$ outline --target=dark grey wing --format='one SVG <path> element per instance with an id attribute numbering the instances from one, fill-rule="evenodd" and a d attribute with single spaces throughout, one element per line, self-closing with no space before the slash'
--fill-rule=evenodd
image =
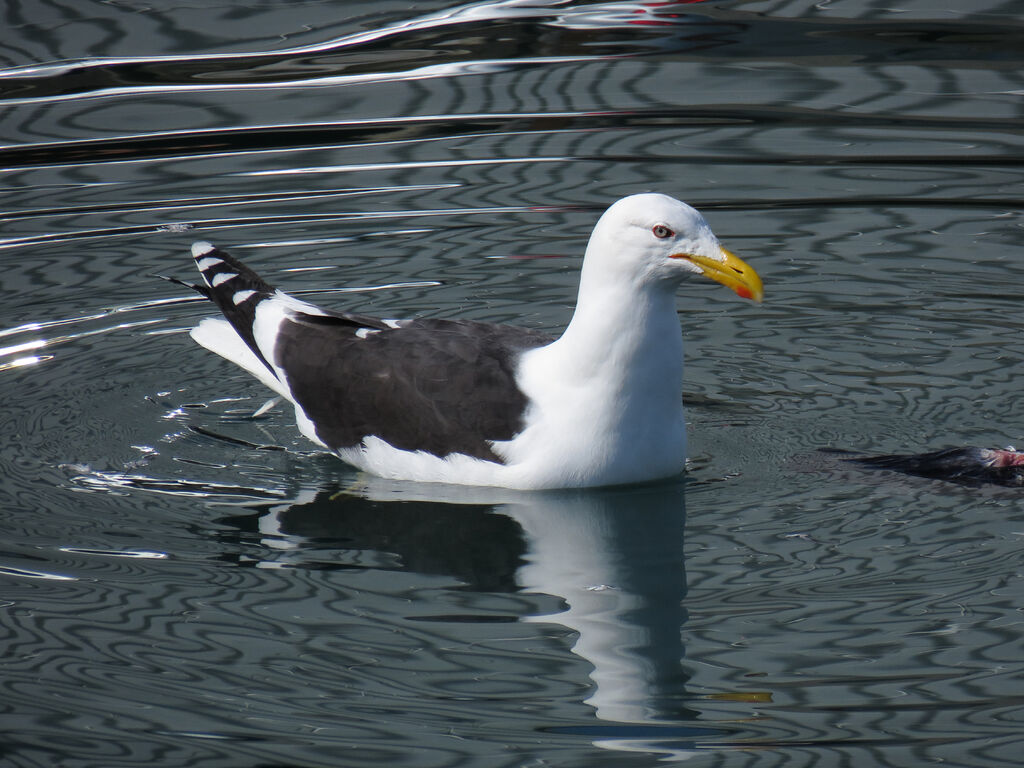
<path id="1" fill-rule="evenodd" d="M 304 313 L 299 306 L 279 325 L 273 347 L 273 366 L 252 333 L 257 310 L 263 301 L 289 300 L 255 272 L 223 250 L 204 242 L 193 245 L 193 254 L 206 286 L 194 287 L 216 303 L 233 328 L 276 378 L 283 369 L 286 389 L 311 420 L 321 441 L 333 449 L 355 446 L 372 434 L 403 450 L 424 450 L 441 457 L 455 452 L 497 461 L 489 442 L 510 439 L 522 428 L 526 399 L 515 384 L 515 363 L 523 351 L 552 342 L 546 335 L 519 328 L 468 321 L 418 320 L 397 322 L 349 313 Z"/>
<path id="2" fill-rule="evenodd" d="M 522 352 L 552 342 L 545 334 L 515 327 L 467 321 L 427 320 L 402 321 L 398 327 L 354 329 L 351 317 L 300 315 L 280 326 L 275 346 L 275 362 L 284 372 L 290 393 L 316 427 L 317 436 L 332 449 L 356 446 L 367 436 L 375 435 L 398 449 L 426 451 L 438 456 L 459 453 L 498 462 L 489 442 L 509 439 L 522 429 L 527 400 L 515 383 L 515 367 Z"/>

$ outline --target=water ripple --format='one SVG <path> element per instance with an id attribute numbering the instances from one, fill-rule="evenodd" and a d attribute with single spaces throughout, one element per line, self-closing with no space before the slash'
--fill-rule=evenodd
<path id="1" fill-rule="evenodd" d="M 720 765 L 1015 765 L 1019 750 L 1020 495 L 863 471 L 818 447 L 887 453 L 961 444 L 1023 443 L 1022 344 L 1020 21 L 1005 2 L 939 12 L 918 0 L 887 10 L 875 4 L 769 0 L 738 4 L 513 0 L 457 4 L 373 2 L 339 16 L 337 3 L 156 8 L 103 2 L 71 16 L 65 2 L 11 4 L 0 89 L 5 118 L 0 241 L 3 523 L 0 688 L 11 765 L 263 764 L 652 766 L 662 758 Z M 189 241 L 214 238 L 291 292 L 331 306 L 386 316 L 462 316 L 559 331 L 570 314 L 585 237 L 610 198 L 642 190 L 666 190 L 699 206 L 723 240 L 764 274 L 769 300 L 755 308 L 693 283 L 679 292 L 687 346 L 686 399 L 693 464 L 686 484 L 526 500 L 374 483 L 303 443 L 289 409 L 270 403 L 260 385 L 192 344 L 185 331 L 208 313 L 201 299 L 151 276 L 190 277 Z"/>

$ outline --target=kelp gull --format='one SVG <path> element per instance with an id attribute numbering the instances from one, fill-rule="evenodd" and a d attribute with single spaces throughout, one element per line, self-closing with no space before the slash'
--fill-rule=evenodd
<path id="1" fill-rule="evenodd" d="M 536 489 L 616 485 L 675 476 L 685 468 L 686 444 L 682 402 L 683 342 L 673 294 L 680 283 L 690 275 L 704 275 L 735 290 L 742 297 L 762 300 L 762 281 L 751 267 L 720 246 L 703 216 L 687 204 L 661 194 L 640 194 L 618 200 L 598 220 L 585 252 L 575 314 L 558 340 L 524 328 L 463 320 L 423 319 L 393 320 L 321 309 L 277 290 L 236 259 L 205 241 L 191 247 L 205 285 L 195 287 L 217 305 L 225 317 L 204 319 L 190 334 L 199 344 L 238 365 L 294 404 L 298 427 L 304 435 L 356 467 L 392 479 Z"/>

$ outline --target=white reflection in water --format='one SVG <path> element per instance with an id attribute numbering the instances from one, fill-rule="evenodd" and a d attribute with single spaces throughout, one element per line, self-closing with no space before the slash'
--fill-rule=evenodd
<path id="1" fill-rule="evenodd" d="M 685 510 L 682 480 L 647 487 L 532 493 L 493 488 L 414 484 L 364 476 L 345 492 L 378 502 L 419 502 L 492 506 L 493 512 L 513 519 L 521 529 L 526 546 L 522 565 L 515 574 L 520 590 L 560 597 L 566 608 L 555 613 L 523 617 L 526 622 L 559 624 L 577 633 L 571 651 L 591 664 L 591 690 L 583 702 L 593 707 L 599 724 L 585 726 L 593 744 L 606 749 L 653 752 L 668 760 L 683 760 L 695 754 L 686 735 L 696 715 L 679 705 L 685 682 L 681 631 L 685 618 L 686 578 L 683 557 Z M 260 517 L 258 525 L 265 546 L 276 551 L 273 567 L 284 567 L 290 554 L 300 563 L 304 539 L 289 533 L 288 513 L 321 500 L 316 489 L 304 489 L 286 503 L 275 505 Z M 379 553 L 362 553 L 367 565 L 380 565 Z"/>

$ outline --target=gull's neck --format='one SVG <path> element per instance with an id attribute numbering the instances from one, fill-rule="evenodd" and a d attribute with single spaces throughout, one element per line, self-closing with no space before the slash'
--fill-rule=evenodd
<path id="1" fill-rule="evenodd" d="M 573 318 L 561 337 L 548 348 L 552 359 L 564 380 L 583 384 L 588 380 L 599 380 L 619 392 L 629 392 L 636 397 L 667 396 L 675 403 L 680 403 L 683 362 L 683 342 L 675 305 L 674 285 L 636 286 L 631 281 L 602 279 L 585 270 L 581 278 L 579 297 Z"/>
<path id="2" fill-rule="evenodd" d="M 685 464 L 685 428 L 681 398 L 683 345 L 672 293 L 666 287 L 638 290 L 624 281 L 581 282 L 581 295 L 573 319 L 559 340 L 524 354 L 518 370 L 518 383 L 531 402 L 524 430 L 500 449 L 511 474 L 522 473 L 521 487 L 554 487 L 608 485 L 645 481 L 680 473 Z"/>
<path id="3" fill-rule="evenodd" d="M 611 485 L 668 477 L 683 470 L 685 462 L 685 426 L 681 399 L 682 387 L 683 345 L 671 284 L 645 284 L 634 276 L 619 275 L 600 261 L 595 267 L 584 266 L 576 312 L 562 336 L 552 344 L 526 352 L 518 365 L 517 382 L 530 403 L 522 433 L 497 447 L 507 466 L 511 482 L 521 488 Z"/>

